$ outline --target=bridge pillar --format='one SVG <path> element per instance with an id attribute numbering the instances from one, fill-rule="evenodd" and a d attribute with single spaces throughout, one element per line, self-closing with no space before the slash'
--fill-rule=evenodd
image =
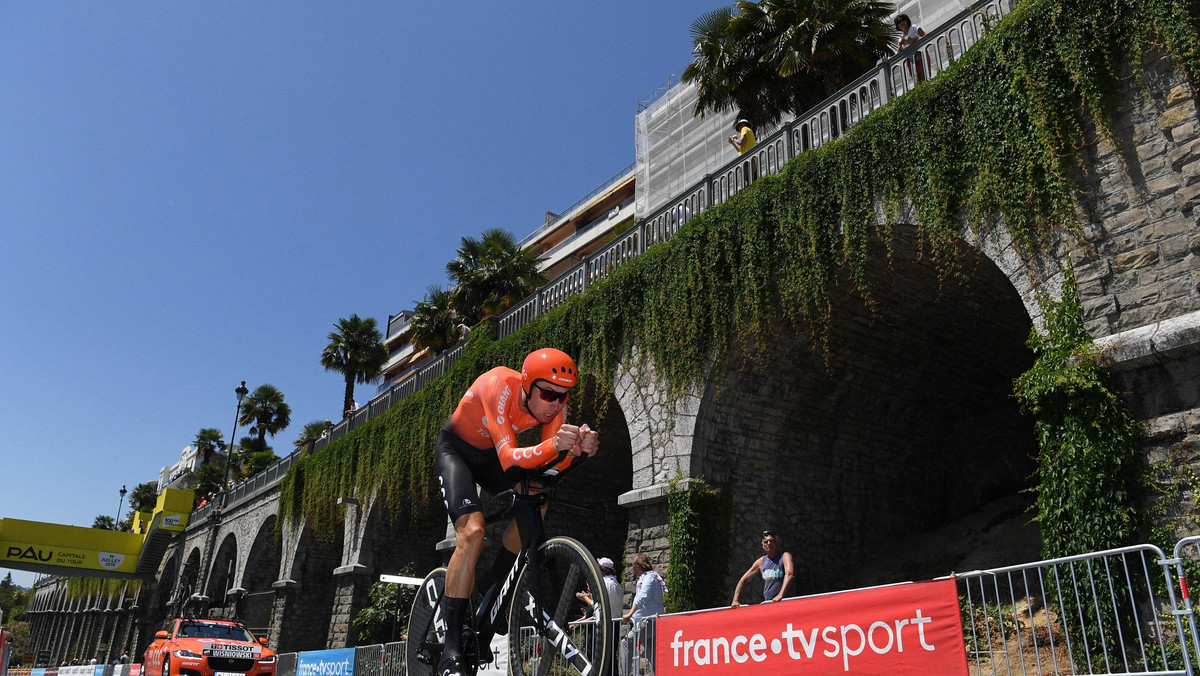
<path id="1" fill-rule="evenodd" d="M 631 355 L 619 365 L 613 392 L 625 416 L 629 431 L 633 469 L 632 489 L 618 497 L 618 504 L 627 508 L 629 521 L 625 555 L 627 560 L 640 553 L 646 554 L 659 570 L 664 570 L 669 560 L 668 519 L 666 502 L 667 488 L 672 480 L 693 478 L 692 444 L 701 397 L 700 388 L 694 388 L 675 399 L 669 396 L 667 387 L 657 381 L 652 368 L 639 372 L 636 345 Z"/>
<path id="2" fill-rule="evenodd" d="M 363 565 L 355 563 L 335 569 L 334 574 L 336 584 L 328 644 L 328 648 L 342 648 L 356 645 L 356 633 L 352 626 L 353 618 L 366 606 L 372 582 L 368 569 Z"/>
<path id="3" fill-rule="evenodd" d="M 327 644 L 328 648 L 342 648 L 356 645 L 356 634 L 352 626 L 353 619 L 368 602 L 371 581 L 369 568 L 360 562 L 366 520 L 358 498 L 338 498 L 338 504 L 344 506 L 342 565 L 333 570 L 335 586 L 332 613 Z M 368 500 L 368 505 L 376 499 L 373 494 Z"/>

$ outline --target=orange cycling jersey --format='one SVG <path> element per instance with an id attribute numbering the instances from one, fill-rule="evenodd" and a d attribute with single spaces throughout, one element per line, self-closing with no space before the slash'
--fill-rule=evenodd
<path id="1" fill-rule="evenodd" d="M 542 426 L 541 443 L 530 447 L 517 447 L 516 434 L 540 424 L 531 414 L 521 409 L 519 402 L 522 380 L 520 372 L 504 367 L 497 367 L 479 376 L 464 395 L 450 419 L 450 424 L 455 435 L 472 446 L 483 449 L 494 446 L 504 471 L 514 467 L 536 470 L 555 458 L 554 439 L 565 419 L 566 410 L 565 406 L 550 422 Z M 566 466 L 573 459 L 568 456 L 559 466 Z"/>

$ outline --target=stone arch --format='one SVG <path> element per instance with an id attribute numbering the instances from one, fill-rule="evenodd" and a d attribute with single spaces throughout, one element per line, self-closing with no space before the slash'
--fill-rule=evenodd
<path id="1" fill-rule="evenodd" d="M 988 257 L 966 246 L 954 275 L 942 276 L 921 255 L 914 227 L 897 226 L 892 261 L 876 250 L 869 273 L 873 310 L 857 296 L 843 273 L 834 299 L 828 355 L 782 322 L 769 338 L 765 354 L 755 354 L 751 345 L 736 345 L 706 384 L 695 424 L 692 464 L 694 474 L 732 491 L 732 553 L 727 576 L 728 591 L 760 551 L 759 532 L 773 527 L 796 556 L 799 594 L 936 576 L 960 569 L 1037 559 L 1037 529 L 1027 527 L 1030 496 L 1027 492 L 1037 453 L 1031 418 L 1022 417 L 1012 396 L 1013 379 L 1032 364 L 1033 357 L 1024 344 L 1032 324 L 1023 295 Z M 985 561 L 972 560 L 989 536 L 979 522 L 1001 522 L 1008 547 Z"/>
<path id="2" fill-rule="evenodd" d="M 185 597 L 189 596 L 198 591 L 200 583 L 201 549 L 199 546 L 195 546 L 190 550 L 180 574 L 178 586 L 181 594 Z"/>
<path id="3" fill-rule="evenodd" d="M 289 552 L 285 557 L 284 568 L 287 577 L 274 585 L 282 591 L 283 598 L 276 598 L 273 622 L 273 629 L 279 650 L 285 652 L 324 649 L 328 638 L 336 585 L 333 573 L 341 562 L 344 538 L 341 530 L 336 530 L 331 541 L 321 542 L 306 524 L 301 523 L 290 528 L 290 543 L 284 543 Z"/>
<path id="4" fill-rule="evenodd" d="M 237 615 L 257 637 L 268 635 L 274 596 L 272 585 L 278 577 L 281 558 L 275 534 L 276 516 L 272 514 L 265 519 L 260 526 L 250 545 L 238 587 L 241 591 L 241 595 L 237 602 Z"/>
<path id="5" fill-rule="evenodd" d="M 566 535 L 581 541 L 594 555 L 620 559 L 628 532 L 628 510 L 613 499 L 634 488 L 633 455 L 630 426 L 620 401 L 615 395 L 606 395 L 603 401 L 596 400 L 594 386 L 589 383 L 587 392 L 572 401 L 571 418 L 576 424 L 587 423 L 599 432 L 600 446 L 597 455 L 585 461 L 576 474 L 564 478 L 558 490 L 559 497 L 567 502 L 584 505 L 599 502 L 607 503 L 606 511 L 583 512 L 565 507 L 551 507 L 545 521 L 548 533 Z"/>
<path id="6" fill-rule="evenodd" d="M 234 575 L 238 559 L 238 550 L 236 534 L 231 532 L 226 535 L 217 549 L 212 561 L 205 593 L 209 600 L 211 608 L 223 608 L 230 605 L 230 601 L 227 597 L 227 592 L 233 587 Z"/>
<path id="7" fill-rule="evenodd" d="M 151 626 L 157 627 L 166 620 L 176 595 L 180 590 L 180 569 L 181 552 L 175 551 L 168 556 L 154 584 L 153 592 L 149 596 L 147 617 Z"/>
<path id="8" fill-rule="evenodd" d="M 651 371 L 639 369 L 637 347 L 633 346 L 630 354 L 619 363 L 615 376 L 614 397 L 626 420 L 625 435 L 630 439 L 630 445 L 633 495 L 623 496 L 623 502 L 635 502 L 649 498 L 660 497 L 668 482 L 676 476 L 691 477 L 691 440 L 700 403 L 699 389 L 688 392 L 677 398 L 671 398 L 659 384 Z"/>

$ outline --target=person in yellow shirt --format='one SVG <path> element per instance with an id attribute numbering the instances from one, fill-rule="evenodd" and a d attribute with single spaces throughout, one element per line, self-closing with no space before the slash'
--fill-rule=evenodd
<path id="1" fill-rule="evenodd" d="M 734 126 L 736 134 L 728 137 L 729 142 L 736 148 L 740 155 L 744 154 L 756 145 L 756 140 L 755 135 L 748 120 L 744 119 L 739 119 Z"/>

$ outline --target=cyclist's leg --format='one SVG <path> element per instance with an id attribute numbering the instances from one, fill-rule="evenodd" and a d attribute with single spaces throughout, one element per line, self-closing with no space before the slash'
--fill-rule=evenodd
<path id="1" fill-rule="evenodd" d="M 435 455 L 445 505 L 455 528 L 456 548 L 447 567 L 445 592 L 442 598 L 442 610 L 447 626 L 446 641 L 438 671 L 455 673 L 460 665 L 462 652 L 462 630 L 469 608 L 469 600 L 473 588 L 475 565 L 483 545 L 485 521 L 471 468 L 460 452 L 463 443 L 450 432 L 443 430 L 437 440 Z"/>

